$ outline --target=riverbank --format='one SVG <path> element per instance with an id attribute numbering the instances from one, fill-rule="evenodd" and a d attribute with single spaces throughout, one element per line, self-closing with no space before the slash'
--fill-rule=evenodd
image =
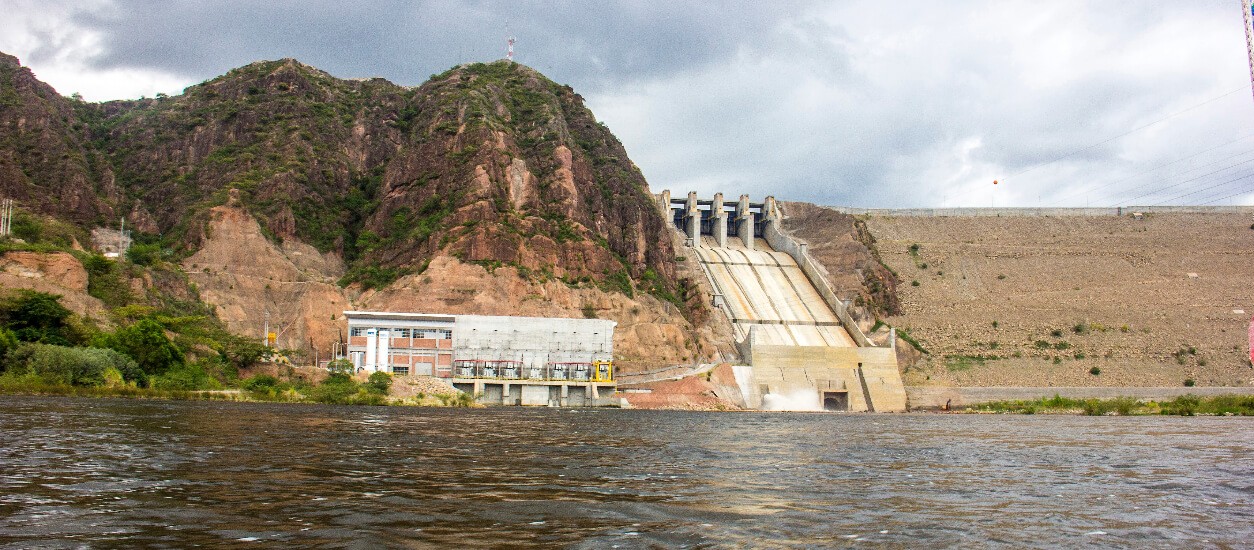
<path id="1" fill-rule="evenodd" d="M 134 387 L 130 385 L 108 386 L 80 386 L 47 384 L 0 379 L 0 395 L 47 396 L 142 399 L 186 401 L 218 401 L 264 403 L 331 404 L 370 406 L 466 407 L 483 407 L 474 402 L 473 396 L 464 393 L 432 394 L 419 393 L 415 395 L 400 397 L 363 393 L 335 397 L 331 399 L 312 390 L 307 394 L 291 389 L 272 391 L 268 388 L 261 391 L 242 389 L 214 390 L 172 390 Z"/>
<path id="2" fill-rule="evenodd" d="M 968 407 L 955 411 L 969 413 L 1049 414 L 1064 415 L 1110 416 L 1140 416 L 1163 415 L 1189 416 L 1202 415 L 1225 416 L 1254 416 L 1254 396 L 1229 394 L 1208 396 L 1184 395 L 1162 401 L 1137 399 L 1130 397 L 1077 399 L 1058 396 L 1032 400 L 994 401 Z"/>

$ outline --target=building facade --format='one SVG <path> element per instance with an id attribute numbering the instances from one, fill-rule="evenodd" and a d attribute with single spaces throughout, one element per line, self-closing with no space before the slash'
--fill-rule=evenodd
<path id="1" fill-rule="evenodd" d="M 387 372 L 398 375 L 423 375 L 447 378 L 494 378 L 550 380 L 612 380 L 613 333 L 616 322 L 597 319 L 581 319 L 345 311 L 350 333 L 345 355 L 358 370 Z"/>

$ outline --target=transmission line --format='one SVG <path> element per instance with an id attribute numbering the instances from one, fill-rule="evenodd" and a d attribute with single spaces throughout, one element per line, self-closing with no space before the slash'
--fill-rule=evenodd
<path id="1" fill-rule="evenodd" d="M 1160 118 L 1141 126 L 1135 128 L 1124 133 L 1076 150 L 1056 158 L 1050 161 L 1033 165 L 1000 180 L 1004 182 L 1023 174 L 1044 166 L 1050 165 L 1080 153 L 1111 142 L 1185 113 L 1246 89 L 1246 84 L 1221 95 Z"/>
<path id="2" fill-rule="evenodd" d="M 1147 196 L 1152 196 L 1162 191 L 1183 185 L 1200 179 L 1235 167 L 1254 162 L 1254 158 L 1252 158 L 1220 169 L 1185 180 L 1175 184 L 1164 187 L 1139 195 L 1128 200 L 1127 203 L 1130 204 L 1134 201 Z"/>
<path id="3" fill-rule="evenodd" d="M 1207 187 L 1203 188 L 1168 199 L 1155 205 L 1155 206 L 1164 205 L 1175 200 L 1196 194 L 1208 190 L 1251 177 L 1254 177 L 1254 173 L 1251 173 L 1235 178 Z"/>
<path id="4" fill-rule="evenodd" d="M 1089 190 L 1078 192 L 1054 201 L 1054 206 L 1062 206 L 1066 200 L 1112 186 L 1135 178 L 1140 176 L 1166 167 L 1204 154 L 1237 142 L 1254 137 L 1254 134 L 1249 134 L 1215 146 L 1200 152 L 1165 163 L 1157 166 Z M 1219 160 L 1226 160 L 1254 151 L 1253 150 L 1233 155 Z M 1189 170 L 1200 168 L 1214 163 L 1214 162 L 1194 167 Z"/>

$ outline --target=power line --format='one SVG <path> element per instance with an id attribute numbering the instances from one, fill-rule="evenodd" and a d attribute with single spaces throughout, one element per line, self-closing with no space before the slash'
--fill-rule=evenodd
<path id="1" fill-rule="evenodd" d="M 1198 108 L 1238 92 L 1243 90 L 1247 87 L 1244 85 L 1231 91 L 1187 108 L 1165 116 L 1116 136 L 1073 151 L 1047 162 L 1040 163 L 1026 168 L 1007 177 L 1001 178 L 1002 183 L 1023 174 L 1044 166 L 1050 165 L 1080 153 L 1111 142 L 1167 120 Z"/>
<path id="2" fill-rule="evenodd" d="M 1196 194 L 1208 190 L 1241 180 L 1254 177 L 1254 173 L 1251 173 L 1235 178 L 1204 188 L 1180 195 L 1159 203 L 1156 205 L 1164 205 L 1175 200 Z"/>
<path id="3" fill-rule="evenodd" d="M 1249 188 L 1245 188 L 1238 192 L 1229 195 L 1223 196 L 1213 200 L 1199 204 L 1202 205 L 1206 205 L 1210 204 L 1231 198 L 1236 196 L 1245 194 L 1254 193 L 1254 187 Z"/>
<path id="4" fill-rule="evenodd" d="M 1232 164 L 1218 170 L 1189 179 L 1166 187 L 1160 188 L 1152 192 L 1134 197 L 1130 200 L 1135 200 L 1148 195 L 1174 187 L 1214 174 L 1239 165 L 1240 163 Z M 1252 153 L 1254 150 L 1248 150 L 1215 160 L 1189 169 L 1184 172 L 1185 174 L 1236 158 Z M 1139 187 L 1135 185 L 1133 188 L 1125 190 L 1125 192 L 1130 192 Z M 1139 185 L 1141 188 L 1149 183 Z M 1110 196 L 1110 193 L 1099 196 Z"/>
<path id="5" fill-rule="evenodd" d="M 1205 177 L 1211 175 L 1239 166 L 1252 162 L 1254 162 L 1254 159 L 1248 159 L 1246 160 L 1214 171 L 1171 185 L 1164 187 L 1139 195 L 1128 200 L 1129 203 L 1146 196 L 1152 196 L 1162 191 L 1195 181 Z"/>
<path id="6" fill-rule="evenodd" d="M 1098 187 L 1076 193 L 1053 201 L 1054 206 L 1061 206 L 1067 200 L 1073 198 L 1115 185 L 1174 164 L 1199 156 L 1231 144 L 1240 141 L 1254 137 L 1254 134 L 1249 134 L 1212 147 L 1203 151 L 1174 160 L 1106 184 Z M 1227 157 L 1229 159 L 1252 151 L 1248 151 Z M 1190 170 L 1202 167 L 1200 166 L 1191 168 Z M 1209 163 L 1201 166 L 1205 166 L 1214 163 Z"/>

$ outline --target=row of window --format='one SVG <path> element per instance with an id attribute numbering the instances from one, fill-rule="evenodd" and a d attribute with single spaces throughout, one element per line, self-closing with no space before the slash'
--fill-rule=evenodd
<path id="1" fill-rule="evenodd" d="M 390 329 L 377 329 L 380 330 L 387 330 L 391 338 L 439 339 L 451 339 L 452 330 L 443 329 L 420 329 L 398 328 L 392 328 Z M 366 336 L 367 327 L 352 327 L 350 330 L 350 336 Z"/>

